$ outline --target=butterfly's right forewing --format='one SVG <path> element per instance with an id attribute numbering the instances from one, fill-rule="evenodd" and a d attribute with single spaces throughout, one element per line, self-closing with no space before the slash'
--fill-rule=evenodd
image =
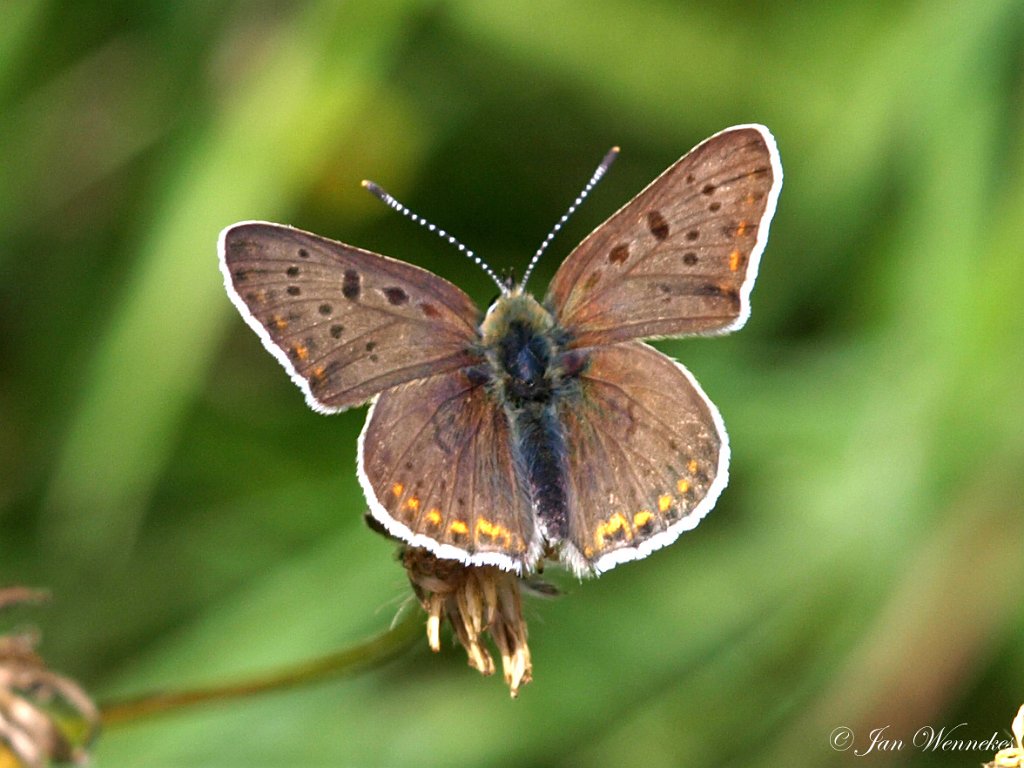
<path id="1" fill-rule="evenodd" d="M 742 326 L 749 313 L 749 298 L 782 182 L 782 170 L 774 140 L 765 126 L 747 124 L 722 131 L 691 150 L 585 239 L 560 266 L 549 288 L 548 299 L 560 324 L 573 335 L 572 345 L 583 347 L 632 339 L 726 332 Z"/>

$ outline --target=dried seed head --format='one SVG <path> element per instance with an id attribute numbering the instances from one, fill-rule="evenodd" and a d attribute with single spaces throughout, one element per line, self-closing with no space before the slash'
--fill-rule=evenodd
<path id="1" fill-rule="evenodd" d="M 35 633 L 23 632 L 0 635 L 0 764 L 39 768 L 54 762 L 86 763 L 88 750 L 99 728 L 99 714 L 93 702 L 76 683 L 49 670 L 34 650 L 38 639 Z M 45 598 L 45 594 L 18 587 L 0 589 L 0 609 L 21 602 L 36 602 Z"/>
<path id="2" fill-rule="evenodd" d="M 448 619 L 459 641 L 466 650 L 470 666 L 487 676 L 495 672 L 495 664 L 489 651 L 482 640 L 489 633 L 501 657 L 504 677 L 513 697 L 517 697 L 520 687 L 531 681 L 532 668 L 527 640 L 527 627 L 522 615 L 519 578 L 494 566 L 467 566 L 456 561 L 439 559 L 425 549 L 408 547 L 403 550 L 402 560 L 417 598 L 428 615 L 427 626 L 428 643 L 435 652 L 440 650 L 440 628 L 443 620 Z"/>

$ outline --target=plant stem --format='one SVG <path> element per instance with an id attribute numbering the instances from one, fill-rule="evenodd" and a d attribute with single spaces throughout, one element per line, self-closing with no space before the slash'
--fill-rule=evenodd
<path id="1" fill-rule="evenodd" d="M 210 702 L 225 701 L 299 686 L 333 677 L 352 674 L 378 666 L 396 656 L 408 646 L 416 634 L 423 632 L 423 616 L 419 610 L 410 610 L 390 629 L 369 640 L 341 651 L 308 661 L 286 669 L 244 681 L 188 690 L 165 692 L 152 692 L 101 706 L 102 723 L 106 727 L 122 725 L 147 717 Z"/>

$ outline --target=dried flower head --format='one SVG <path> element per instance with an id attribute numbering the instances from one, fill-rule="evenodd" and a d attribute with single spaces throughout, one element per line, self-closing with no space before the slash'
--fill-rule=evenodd
<path id="1" fill-rule="evenodd" d="M 38 638 L 34 632 L 16 632 L 0 636 L 0 766 L 14 765 L 35 768 L 65 762 L 84 764 L 88 758 L 88 748 L 99 729 L 99 714 L 93 702 L 76 683 L 49 670 L 35 651 Z M 38 602 L 46 598 L 46 594 L 20 587 L 0 588 L 0 609 L 19 603 Z"/>
<path id="2" fill-rule="evenodd" d="M 440 627 L 445 618 L 451 624 L 458 640 L 466 650 L 470 665 L 485 675 L 493 674 L 496 665 L 482 639 L 485 634 L 490 635 L 501 656 L 504 677 L 512 696 L 516 697 L 521 686 L 531 681 L 532 668 L 527 639 L 527 627 L 522 615 L 519 577 L 493 566 L 468 566 L 453 560 L 440 559 L 424 549 L 407 546 L 402 553 L 402 560 L 417 598 L 428 615 L 427 634 L 430 647 L 436 652 L 440 650 Z"/>
<path id="3" fill-rule="evenodd" d="M 985 768 L 1024 768 L 1024 704 L 1019 710 L 1012 724 L 1012 730 L 1016 746 L 999 751 L 992 762 L 985 764 Z"/>

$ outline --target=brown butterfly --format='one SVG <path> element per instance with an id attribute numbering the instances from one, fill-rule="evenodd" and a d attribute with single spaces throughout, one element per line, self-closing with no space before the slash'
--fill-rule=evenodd
<path id="1" fill-rule="evenodd" d="M 249 221 L 229 226 L 220 236 L 220 259 L 227 292 L 242 315 L 319 412 L 333 413 L 373 400 L 359 443 L 358 473 L 372 516 L 392 535 L 441 557 L 528 574 L 543 557 L 558 557 L 579 575 L 599 573 L 671 543 L 709 512 L 727 481 L 729 447 L 721 415 L 686 369 L 640 339 L 726 333 L 742 326 L 749 315 L 749 299 L 783 180 L 775 139 L 765 127 L 751 124 L 728 128 L 696 146 L 593 232 L 563 261 L 541 303 L 524 291 L 524 283 L 507 285 L 482 319 L 472 300 L 452 283 L 418 267 L 282 225 Z"/>

